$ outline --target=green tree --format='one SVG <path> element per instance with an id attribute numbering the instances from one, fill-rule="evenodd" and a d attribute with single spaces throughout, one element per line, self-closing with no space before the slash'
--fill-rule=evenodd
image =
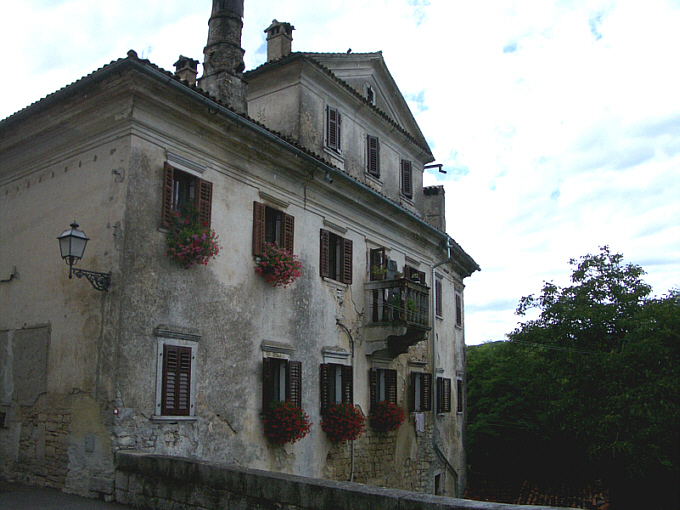
<path id="1" fill-rule="evenodd" d="M 650 298 L 651 287 L 643 281 L 644 271 L 639 266 L 623 263 L 623 257 L 603 247 L 598 254 L 570 261 L 573 268 L 570 286 L 562 287 L 546 282 L 539 296 L 530 295 L 521 299 L 517 311 L 521 316 L 534 307 L 540 311 L 537 319 L 527 321 L 508 336 L 510 341 L 470 348 L 468 356 L 468 455 L 473 473 L 476 466 L 485 471 L 499 469 L 527 476 L 562 477 L 570 473 L 598 473 L 612 485 L 613 492 L 622 496 L 620 503 L 633 502 L 637 494 L 644 494 L 646 508 L 664 508 L 664 502 L 677 498 L 679 469 L 678 434 L 680 427 L 680 394 L 678 378 L 680 367 L 680 294 L 676 291 L 662 298 Z"/>

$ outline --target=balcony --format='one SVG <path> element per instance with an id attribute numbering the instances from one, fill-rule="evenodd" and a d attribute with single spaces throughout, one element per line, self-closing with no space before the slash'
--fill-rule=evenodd
<path id="1" fill-rule="evenodd" d="M 404 278 L 368 282 L 365 284 L 366 300 L 368 307 L 366 327 L 366 341 L 372 344 L 371 352 L 382 351 L 391 357 L 407 352 L 408 347 L 426 338 L 429 328 L 429 287 Z"/>

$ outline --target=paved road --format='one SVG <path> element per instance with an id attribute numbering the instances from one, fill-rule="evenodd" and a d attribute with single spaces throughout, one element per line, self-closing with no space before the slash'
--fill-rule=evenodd
<path id="1" fill-rule="evenodd" d="M 0 510 L 130 510 L 130 507 L 114 503 L 109 503 L 99 500 L 90 499 L 63 493 L 57 490 L 17 484 L 12 484 L 0 481 Z"/>

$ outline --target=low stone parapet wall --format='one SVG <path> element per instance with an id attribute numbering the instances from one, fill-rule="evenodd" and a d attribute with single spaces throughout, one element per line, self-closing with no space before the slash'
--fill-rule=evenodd
<path id="1" fill-rule="evenodd" d="M 524 507 L 440 497 L 425 494 L 352 483 L 323 480 L 237 467 L 188 459 L 160 456 L 120 450 L 116 455 L 115 497 L 118 502 L 136 507 L 157 510 L 227 510 L 232 509 L 265 510 L 278 509 L 293 510 L 312 509 L 327 510 L 350 509 L 391 510 L 453 510 L 457 509 L 480 510 L 508 510 L 526 508 L 547 510 L 552 507 Z"/>

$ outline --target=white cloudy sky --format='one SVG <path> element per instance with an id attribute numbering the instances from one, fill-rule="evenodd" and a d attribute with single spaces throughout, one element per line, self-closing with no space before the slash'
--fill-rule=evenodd
<path id="1" fill-rule="evenodd" d="M 297 51 L 380 51 L 447 175 L 430 173 L 425 184 L 446 184 L 448 232 L 483 268 L 466 281 L 466 335 L 468 344 L 503 338 L 518 323 L 514 311 L 521 296 L 539 292 L 544 280 L 566 285 L 570 271 L 568 261 L 607 245 L 647 271 L 647 279 L 658 296 L 680 285 L 680 5 L 679 0 L 589 1 L 549 0 L 516 1 L 504 0 L 245 0 L 243 45 L 249 70 L 265 62 L 264 30 L 274 18 L 295 25 L 293 48 Z M 170 71 L 179 53 L 201 60 L 212 0 L 26 0 L 2 4 L 0 46 L 4 48 L 3 79 L 0 83 L 0 119 L 135 49 L 139 55 Z"/>

